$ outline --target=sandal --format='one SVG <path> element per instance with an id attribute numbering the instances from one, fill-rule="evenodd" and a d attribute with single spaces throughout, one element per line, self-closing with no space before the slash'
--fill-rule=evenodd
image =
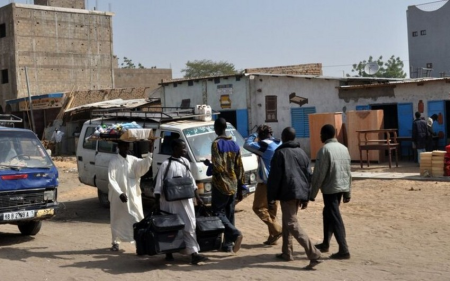
<path id="1" fill-rule="evenodd" d="M 117 243 L 113 243 L 111 248 L 110 249 L 110 250 L 115 252 L 119 251 L 119 244 Z"/>

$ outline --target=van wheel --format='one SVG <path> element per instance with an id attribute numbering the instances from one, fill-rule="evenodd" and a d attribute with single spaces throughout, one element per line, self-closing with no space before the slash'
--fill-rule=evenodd
<path id="1" fill-rule="evenodd" d="M 111 207 L 110 206 L 110 203 L 108 198 L 108 194 L 103 192 L 98 189 L 98 197 L 99 201 L 102 206 L 102 207 L 107 208 Z"/>
<path id="2" fill-rule="evenodd" d="M 42 221 L 28 221 L 30 222 L 26 222 L 18 224 L 18 227 L 22 235 L 36 235 L 40 230 L 42 225 Z"/>

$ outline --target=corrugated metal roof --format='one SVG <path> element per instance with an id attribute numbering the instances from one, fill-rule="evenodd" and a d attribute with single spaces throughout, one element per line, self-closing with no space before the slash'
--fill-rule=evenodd
<path id="1" fill-rule="evenodd" d="M 213 76 L 209 76 L 190 78 L 178 78 L 167 80 L 162 80 L 162 82 L 158 84 L 163 86 L 166 85 L 168 85 L 174 83 L 179 83 L 189 81 L 196 81 L 212 79 L 217 78 L 222 78 L 237 77 L 241 77 L 245 75 L 243 74 L 240 73 L 236 74 L 221 75 Z"/>
<path id="2" fill-rule="evenodd" d="M 367 77 L 339 77 L 325 76 L 305 75 L 301 75 L 279 74 L 257 73 L 244 74 L 247 76 L 261 76 L 282 77 L 302 78 L 311 79 L 323 79 L 328 80 L 349 81 L 375 81 L 379 82 L 388 81 L 396 81 L 403 80 L 403 79 L 393 78 L 389 78 Z"/>
<path id="3" fill-rule="evenodd" d="M 179 78 L 168 80 L 164 80 L 158 85 L 166 86 L 175 83 L 180 83 L 188 81 L 197 81 L 218 78 L 240 77 L 247 76 L 260 76 L 281 77 L 301 78 L 312 79 L 317 79 L 334 80 L 346 82 L 351 81 L 368 81 L 381 82 L 398 81 L 404 79 L 394 78 L 389 78 L 367 77 L 336 77 L 328 76 L 306 75 L 279 74 L 263 73 L 246 73 L 244 74 L 238 74 L 224 75 L 210 76 L 190 78 Z"/>
<path id="4" fill-rule="evenodd" d="M 411 78 L 406 79 L 402 79 L 398 81 L 390 81 L 386 83 L 378 84 L 370 84 L 358 85 L 340 86 L 335 88 L 342 89 L 352 89 L 367 88 L 388 87 L 394 87 L 398 85 L 411 84 L 415 84 L 422 85 L 426 83 L 436 82 L 440 82 L 445 81 L 446 83 L 450 83 L 450 77 L 440 78 L 432 78 L 429 77 L 425 78 L 421 78 L 409 79 Z"/>
<path id="5" fill-rule="evenodd" d="M 102 109 L 118 107 L 127 108 L 132 108 L 148 104 L 153 102 L 146 99 L 132 99 L 128 100 L 118 99 L 113 99 L 115 100 L 111 100 L 99 102 L 83 105 L 76 107 L 68 109 L 64 112 L 69 112 L 78 110 L 82 109 L 86 109 L 91 108 L 89 109 L 98 108 L 102 108 Z"/>

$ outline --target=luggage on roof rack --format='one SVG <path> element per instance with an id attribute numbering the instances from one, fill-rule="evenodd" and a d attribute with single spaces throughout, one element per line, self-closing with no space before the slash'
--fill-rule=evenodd
<path id="1" fill-rule="evenodd" d="M 10 127 L 14 127 L 14 124 L 23 122 L 24 121 L 20 118 L 14 115 L 10 114 L 0 114 L 0 126 Z"/>
<path id="2" fill-rule="evenodd" d="M 151 120 L 155 122 L 166 122 L 183 119 L 194 119 L 192 118 L 200 119 L 208 114 L 200 112 L 193 107 L 186 108 L 178 107 L 140 107 L 139 109 L 133 108 L 127 108 L 113 107 L 115 108 L 100 109 L 96 109 L 92 110 L 91 114 L 91 118 L 117 118 L 140 119 L 144 119 Z M 219 114 L 218 112 L 211 112 L 208 116 Z"/>

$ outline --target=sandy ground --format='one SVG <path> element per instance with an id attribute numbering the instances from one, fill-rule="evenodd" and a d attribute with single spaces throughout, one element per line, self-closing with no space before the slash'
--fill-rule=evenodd
<path id="1" fill-rule="evenodd" d="M 352 260 L 338 261 L 325 259 L 314 271 L 301 270 L 309 263 L 300 245 L 295 244 L 295 262 L 280 262 L 273 257 L 280 252 L 280 245 L 269 247 L 262 244 L 267 235 L 267 228 L 253 213 L 251 207 L 253 195 L 237 205 L 236 225 L 244 234 L 243 248 L 235 255 L 218 252 L 205 253 L 210 259 L 207 263 L 197 266 L 188 265 L 189 258 L 175 253 L 176 262 L 166 263 L 162 256 L 144 257 L 136 256 L 134 245 L 126 244 L 119 253 L 110 252 L 109 210 L 100 207 L 94 188 L 80 184 L 77 177 L 75 162 L 56 162 L 60 172 L 59 200 L 61 207 L 54 219 L 45 222 L 40 233 L 34 237 L 20 236 L 16 226 L 0 225 L 0 280 L 188 280 L 411 280 L 450 280 L 450 207 L 450 187 L 448 183 L 429 181 L 381 180 L 359 180 L 354 182 L 352 201 L 342 206 L 342 212 L 347 230 L 347 237 L 352 256 Z M 322 200 L 319 198 L 305 210 L 298 213 L 299 221 L 314 242 L 319 242 L 322 237 Z M 399 172 L 419 171 L 416 166 L 410 164 L 405 167 L 391 170 Z M 382 167 L 372 167 L 366 171 L 387 171 Z M 337 252 L 337 245 L 334 239 L 330 249 Z"/>

